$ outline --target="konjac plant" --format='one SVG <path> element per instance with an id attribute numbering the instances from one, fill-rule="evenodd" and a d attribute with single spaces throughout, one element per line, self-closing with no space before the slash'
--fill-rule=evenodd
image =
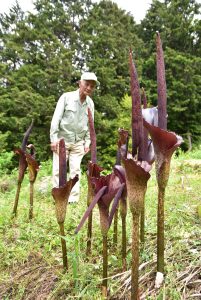
<path id="1" fill-rule="evenodd" d="M 158 32 L 156 35 L 156 44 L 157 52 L 156 50 L 157 72 L 157 82 L 158 104 L 158 127 L 148 123 L 144 119 L 144 125 L 147 129 L 152 139 L 154 148 L 156 163 L 155 161 L 156 171 L 156 175 L 158 187 L 158 206 L 157 229 L 157 266 L 156 287 L 159 287 L 163 281 L 164 269 L 164 251 L 165 247 L 164 234 L 164 212 L 165 190 L 168 182 L 170 170 L 170 166 L 171 158 L 175 150 L 180 146 L 183 141 L 181 137 L 172 132 L 167 131 L 167 95 L 166 88 L 165 69 L 164 56 L 162 47 L 162 43 Z"/>
<path id="2" fill-rule="evenodd" d="M 115 205 L 118 206 L 118 201 L 122 194 L 125 187 L 125 183 L 121 183 L 119 177 L 113 172 L 108 175 L 97 177 L 92 177 L 91 180 L 94 187 L 95 195 L 90 205 L 83 216 L 83 217 L 75 232 L 78 233 L 88 216 L 90 215 L 91 211 L 97 203 L 98 205 L 100 216 L 100 224 L 102 236 L 103 250 L 102 254 L 103 256 L 103 272 L 102 289 L 102 293 L 103 297 L 107 297 L 107 288 L 108 266 L 108 253 L 107 236 L 110 226 L 112 218 L 111 213 L 113 217 L 115 210 L 115 206 L 110 212 L 110 206 L 114 198 Z"/>
<path id="3" fill-rule="evenodd" d="M 127 192 L 129 205 L 132 215 L 132 256 L 131 279 L 131 299 L 138 299 L 139 295 L 138 280 L 139 274 L 139 227 L 140 217 L 144 203 L 144 199 L 147 187 L 147 183 L 150 177 L 150 173 L 152 160 L 149 162 L 148 147 L 148 139 L 145 139 L 143 125 L 140 90 L 137 73 L 132 57 L 132 53 L 130 49 L 129 58 L 129 62 L 131 82 L 132 111 L 132 118 L 131 122 L 132 134 L 132 153 L 128 153 L 125 139 L 122 131 L 119 132 L 121 142 L 119 143 L 121 151 L 123 164 L 125 168 Z"/>
<path id="4" fill-rule="evenodd" d="M 100 215 L 100 223 L 102 236 L 103 248 L 103 270 L 102 291 L 103 297 L 107 297 L 107 285 L 108 263 L 107 235 L 111 224 L 113 216 L 114 216 L 117 205 L 118 207 L 118 202 L 122 195 L 125 187 L 125 182 L 122 183 L 122 181 L 118 174 L 113 169 L 113 172 L 105 176 L 101 176 L 99 172 L 97 173 L 93 173 L 93 176 L 88 176 L 89 183 L 92 190 L 94 196 L 76 229 L 75 233 L 78 233 L 81 228 L 86 220 L 90 215 L 92 211 L 96 204 L 98 204 L 99 211 Z M 90 166 L 98 168 L 98 165 L 94 164 L 91 161 Z M 114 198 L 114 204 L 110 211 L 110 206 Z M 98 170 L 101 170 L 100 166 Z"/>
<path id="5" fill-rule="evenodd" d="M 52 190 L 52 195 L 55 201 L 55 208 L 57 221 L 59 225 L 61 238 L 62 251 L 63 261 L 63 265 L 64 271 L 68 271 L 68 264 L 67 251 L 65 237 L 64 225 L 66 214 L 68 200 L 71 190 L 75 184 L 78 180 L 78 175 L 77 175 L 73 178 L 67 181 L 67 170 L 66 155 L 66 151 L 64 139 L 59 140 L 59 187 L 54 187 Z"/>
<path id="6" fill-rule="evenodd" d="M 33 217 L 33 208 L 34 190 L 34 183 L 36 179 L 38 171 L 39 171 L 39 166 L 36 160 L 35 159 L 35 149 L 33 144 L 29 144 L 27 147 L 29 150 L 30 148 L 30 155 L 29 153 L 25 153 L 26 159 L 28 166 L 29 173 L 30 191 L 30 204 L 29 215 L 29 219 L 30 221 Z"/>
<path id="7" fill-rule="evenodd" d="M 94 126 L 94 122 L 91 111 L 88 107 L 88 118 L 90 135 L 91 143 L 91 147 L 90 145 L 91 151 L 91 162 L 90 160 L 88 164 L 87 177 L 88 187 L 87 202 L 87 206 L 89 207 L 95 194 L 94 191 L 91 180 L 92 177 L 100 177 L 100 173 L 103 169 L 97 163 L 97 158 L 96 139 L 96 135 Z M 92 209 L 88 217 L 87 239 L 87 244 L 86 253 L 87 257 L 91 254 L 92 242 L 92 226 L 93 212 Z"/>
<path id="8" fill-rule="evenodd" d="M 21 188 L 21 185 L 23 181 L 25 172 L 28 166 L 25 153 L 26 152 L 26 148 L 30 134 L 33 128 L 34 121 L 32 119 L 32 121 L 26 132 L 25 132 L 23 140 L 20 148 L 15 149 L 14 152 L 19 155 L 19 163 L 18 170 L 17 189 L 12 213 L 15 217 L 17 214 L 17 210 L 19 199 L 20 192 Z"/>

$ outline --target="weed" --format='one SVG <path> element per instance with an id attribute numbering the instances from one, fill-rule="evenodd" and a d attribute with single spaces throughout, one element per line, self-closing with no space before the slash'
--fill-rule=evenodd
<path id="1" fill-rule="evenodd" d="M 84 173 L 81 178 L 81 198 L 79 203 L 75 205 L 68 205 L 65 225 L 66 239 L 69 256 L 69 272 L 64 274 L 62 268 L 62 256 L 60 244 L 60 235 L 55 214 L 55 206 L 51 194 L 51 162 L 43 163 L 36 180 L 36 185 L 34 215 L 32 222 L 28 222 L 29 196 L 29 181 L 26 173 L 23 183 L 19 201 L 17 218 L 11 219 L 12 208 L 15 195 L 15 184 L 11 185 L 10 189 L 0 193 L 0 276 L 0 299 L 14 300 L 19 299 L 44 299 L 51 300 L 62 299 L 72 299 L 101 300 L 102 257 L 102 239 L 100 230 L 98 206 L 94 207 L 93 218 L 94 229 L 93 238 L 93 245 L 91 257 L 86 258 L 87 230 L 86 223 L 76 238 L 74 232 L 87 206 L 86 200 L 87 194 L 87 181 Z M 182 159 L 174 157 L 172 164 L 168 187 L 166 192 L 165 213 L 166 217 L 165 228 L 166 249 L 165 254 L 165 284 L 160 291 L 156 291 L 153 286 L 156 267 L 156 228 L 157 190 L 154 169 L 149 182 L 145 202 L 145 243 L 144 248 L 140 255 L 140 264 L 148 264 L 140 272 L 140 280 L 144 278 L 140 285 L 140 289 L 147 295 L 145 299 L 153 300 L 160 299 L 176 300 L 185 299 L 199 291 L 198 284 L 199 278 L 200 256 L 201 244 L 200 240 L 201 232 L 200 222 L 197 212 L 197 207 L 201 199 L 200 175 L 196 173 L 187 174 L 183 185 L 180 177 L 184 175 L 177 169 Z M 108 263 L 108 277 L 109 297 L 119 300 L 122 293 L 121 286 L 125 280 L 120 281 L 120 277 L 112 277 L 121 273 L 121 222 L 119 222 L 117 251 L 113 247 L 113 226 L 108 233 L 108 244 L 109 248 Z M 127 267 L 130 268 L 131 260 L 131 214 L 128 209 L 127 220 Z M 41 192 L 38 187 L 48 178 L 47 188 Z M 185 280 L 189 274 L 195 274 L 192 280 L 187 285 Z M 7 180 L 15 180 L 16 170 L 8 176 Z M 124 294 L 124 299 L 129 299 L 128 294 Z"/>

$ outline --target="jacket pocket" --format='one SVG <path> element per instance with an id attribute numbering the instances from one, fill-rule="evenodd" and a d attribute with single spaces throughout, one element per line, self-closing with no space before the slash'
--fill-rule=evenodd
<path id="1" fill-rule="evenodd" d="M 70 129 L 74 127 L 75 119 L 76 115 L 76 111 L 75 108 L 72 108 L 68 107 L 70 108 L 66 107 L 64 112 L 63 117 L 61 121 L 61 128 L 63 128 Z"/>

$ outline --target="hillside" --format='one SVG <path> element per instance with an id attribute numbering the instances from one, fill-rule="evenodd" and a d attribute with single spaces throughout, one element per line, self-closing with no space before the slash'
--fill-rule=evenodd
<path id="1" fill-rule="evenodd" d="M 91 257 L 86 257 L 86 223 L 78 235 L 74 235 L 74 231 L 80 220 L 86 208 L 87 182 L 84 173 L 82 178 L 80 203 L 68 205 L 65 227 L 69 264 L 69 272 L 64 274 L 62 268 L 62 256 L 58 224 L 55 217 L 54 204 L 51 194 L 51 162 L 42 163 L 35 183 L 34 206 L 34 218 L 30 223 L 28 219 L 29 203 L 29 184 L 28 175 L 25 175 L 21 190 L 17 218 L 11 218 L 16 189 L 17 169 L 9 175 L 2 175 L 0 179 L 0 213 L 0 299 L 29 299 L 101 299 L 102 249 L 98 207 L 94 208 L 93 245 Z M 201 299 L 201 260 L 200 256 L 201 246 L 201 187 L 200 183 L 201 173 L 200 150 L 187 155 L 172 158 L 170 178 L 166 192 L 165 211 L 165 229 L 166 249 L 165 253 L 166 269 L 165 285 L 158 290 L 154 289 L 154 281 L 156 269 L 156 229 L 157 207 L 157 189 L 154 168 L 148 186 L 146 197 L 145 243 L 141 253 L 140 279 L 141 299 Z M 113 241 L 113 225 L 109 232 L 109 253 L 108 257 L 109 273 L 109 291 L 110 299 L 129 299 L 130 273 L 129 269 L 131 258 L 130 248 L 131 244 L 131 215 L 128 208 L 127 223 L 127 261 L 128 271 L 122 273 L 121 258 L 121 220 L 119 215 L 118 228 L 118 243 L 116 247 Z"/>

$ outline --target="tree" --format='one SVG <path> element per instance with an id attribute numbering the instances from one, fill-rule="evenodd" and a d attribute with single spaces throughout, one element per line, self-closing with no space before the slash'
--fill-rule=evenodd
<path id="1" fill-rule="evenodd" d="M 82 67 L 93 71 L 97 74 L 100 84 L 94 97 L 96 110 L 95 123 L 97 130 L 97 136 L 98 146 L 100 154 L 99 159 L 106 164 L 110 161 L 112 156 L 114 163 L 117 147 L 117 130 L 120 125 L 116 121 L 117 117 L 121 109 L 121 105 L 122 98 L 130 89 L 129 84 L 130 80 L 129 75 L 128 60 L 129 48 L 135 48 L 135 55 L 138 60 L 139 65 L 141 64 L 140 57 L 144 50 L 143 42 L 136 36 L 136 25 L 132 16 L 121 9 L 119 9 L 117 5 L 111 1 L 104 0 L 99 3 L 94 5 L 89 14 L 88 18 L 84 20 L 80 23 L 80 36 L 82 47 L 80 55 L 83 59 L 82 63 Z"/>
<path id="2" fill-rule="evenodd" d="M 139 33 L 150 50 L 152 52 L 154 48 L 154 44 L 152 42 L 151 45 L 149 40 L 153 38 L 156 31 L 159 31 L 161 35 L 164 42 L 164 47 L 168 46 L 173 49 L 186 53 L 196 54 L 195 48 L 196 50 L 197 37 L 196 30 L 198 15 L 200 14 L 200 10 L 201 4 L 199 4 L 194 0 L 166 0 L 162 2 L 157 0 L 153 0 L 153 2 L 144 19 L 139 26 Z"/>
<path id="3" fill-rule="evenodd" d="M 2 102 L 0 113 L 4 114 L 0 123 L 6 150 L 11 150 L 20 143 L 25 129 L 33 117 L 35 121 L 33 132 L 31 138 L 37 149 L 39 159 L 46 159 L 50 153 L 49 146 L 49 130 L 51 118 L 57 101 L 60 95 L 64 92 L 75 88 L 75 84 L 79 76 L 79 72 L 75 69 L 74 65 L 75 50 L 72 46 L 77 39 L 77 32 L 75 35 L 73 22 L 76 17 L 71 5 L 84 6 L 80 1 L 68 1 L 69 7 L 68 8 L 66 1 L 54 1 L 38 0 L 35 5 L 38 14 L 29 14 L 25 16 L 17 3 L 12 9 L 9 15 L 2 15 L 0 20 L 1 28 L 1 43 L 2 47 L 1 56 L 1 73 L 2 81 L 0 85 L 0 90 Z M 5 132 L 8 133 L 5 140 Z"/>

